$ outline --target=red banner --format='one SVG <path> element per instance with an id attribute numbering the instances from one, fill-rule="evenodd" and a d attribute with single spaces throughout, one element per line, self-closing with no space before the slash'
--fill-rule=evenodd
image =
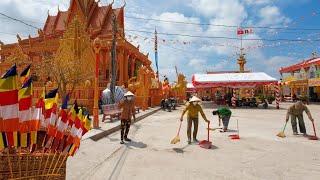
<path id="1" fill-rule="evenodd" d="M 237 35 L 244 35 L 249 34 L 253 34 L 253 29 L 249 28 L 245 29 L 239 28 L 237 30 Z"/>

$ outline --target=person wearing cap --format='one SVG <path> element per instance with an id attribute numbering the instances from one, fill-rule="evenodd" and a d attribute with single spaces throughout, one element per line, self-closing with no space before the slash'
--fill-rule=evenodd
<path id="1" fill-rule="evenodd" d="M 305 111 L 308 116 L 309 120 L 313 122 L 314 120 L 308 108 L 305 104 L 306 104 L 306 101 L 304 100 L 297 102 L 291 106 L 289 108 L 287 112 L 286 119 L 286 123 L 289 119 L 289 116 L 291 116 L 291 121 L 293 133 L 294 135 L 298 135 L 297 127 L 297 123 L 296 119 L 298 119 L 299 127 L 300 132 L 303 133 L 304 136 L 307 136 L 306 131 L 305 125 L 303 117 L 303 112 Z"/>
<path id="2" fill-rule="evenodd" d="M 198 142 L 197 138 L 198 126 L 199 119 L 198 117 L 199 111 L 203 118 L 207 123 L 211 123 L 210 122 L 206 117 L 201 106 L 198 103 L 202 101 L 200 99 L 194 96 L 190 99 L 189 103 L 190 102 L 183 111 L 181 116 L 180 121 L 183 121 L 183 117 L 186 112 L 188 112 L 187 117 L 187 119 L 188 123 L 187 128 L 188 144 L 191 144 L 191 134 L 192 122 L 194 127 L 193 134 L 193 140 L 194 142 Z"/>
<path id="3" fill-rule="evenodd" d="M 134 95 L 132 92 L 128 91 L 124 96 L 124 100 L 122 100 L 119 104 L 119 108 L 123 109 L 120 117 L 121 119 L 121 139 L 120 144 L 124 144 L 124 141 L 130 142 L 132 140 L 128 138 L 129 129 L 130 130 L 132 116 L 135 122 L 136 118 L 135 117 L 135 108 Z"/>
<path id="4" fill-rule="evenodd" d="M 232 113 L 229 108 L 223 107 L 222 108 L 218 108 L 218 109 L 213 111 L 213 113 L 212 111 L 213 115 L 218 115 L 219 119 L 219 127 L 220 125 L 220 120 L 222 120 L 223 126 L 223 132 L 226 132 L 228 128 L 229 121 Z"/>

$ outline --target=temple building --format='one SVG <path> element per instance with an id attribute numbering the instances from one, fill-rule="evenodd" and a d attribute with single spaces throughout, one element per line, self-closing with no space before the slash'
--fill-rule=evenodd
<path id="1" fill-rule="evenodd" d="M 101 39 L 102 43 L 98 53 L 100 57 L 99 68 L 99 84 L 100 90 L 105 89 L 110 81 L 111 71 L 111 49 L 113 34 L 114 23 L 113 19 L 116 18 L 117 36 L 116 45 L 117 58 L 116 63 L 117 71 L 117 85 L 128 87 L 128 81 L 132 78 L 136 76 L 140 67 L 144 67 L 152 73 L 151 62 L 148 56 L 139 51 L 139 47 L 135 46 L 126 40 L 125 35 L 125 29 L 124 10 L 125 6 L 118 8 L 113 8 L 113 4 L 102 6 L 94 0 L 70 0 L 70 5 L 67 11 L 61 11 L 58 7 L 58 12 L 55 16 L 49 14 L 43 28 L 38 30 L 38 36 L 23 39 L 17 34 L 17 42 L 12 44 L 1 44 L 0 53 L 0 74 L 4 73 L 12 64 L 6 63 L 6 59 L 16 56 L 15 58 L 25 59 L 25 64 L 32 64 L 41 63 L 45 55 L 52 55 L 56 53 L 59 47 L 59 42 L 69 25 L 75 17 L 79 18 L 84 25 L 89 36 L 92 41 L 97 38 Z M 78 99 L 83 105 L 92 107 L 93 91 L 92 87 L 87 90 L 81 87 L 77 87 L 72 94 L 72 99 Z M 34 97 L 40 96 L 40 86 L 44 86 L 46 79 L 34 78 Z M 95 63 L 95 57 L 88 59 L 88 63 Z M 33 77 L 37 76 L 36 72 L 33 72 Z"/>
<path id="2" fill-rule="evenodd" d="M 284 97 L 290 99 L 293 97 L 307 97 L 311 101 L 316 102 L 320 101 L 320 58 L 314 53 L 312 53 L 312 57 L 286 67 L 281 67 L 279 71 L 281 75 L 282 79 L 283 89 L 283 93 Z"/>

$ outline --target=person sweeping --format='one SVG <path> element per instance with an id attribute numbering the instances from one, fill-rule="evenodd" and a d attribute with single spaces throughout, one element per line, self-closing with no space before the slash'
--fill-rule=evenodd
<path id="1" fill-rule="evenodd" d="M 299 127 L 300 132 L 303 133 L 304 136 L 307 136 L 305 125 L 303 117 L 303 112 L 305 111 L 308 116 L 309 120 L 313 122 L 314 120 L 308 108 L 305 104 L 306 104 L 306 101 L 302 100 L 304 101 L 299 101 L 294 104 L 295 105 L 290 106 L 287 112 L 286 119 L 286 123 L 289 119 L 289 116 L 291 116 L 291 121 L 293 133 L 293 135 L 298 135 L 297 127 L 297 123 L 296 119 L 298 119 Z"/>
<path id="2" fill-rule="evenodd" d="M 123 109 L 122 110 L 121 117 L 121 139 L 120 144 L 124 144 L 124 141 L 130 142 L 132 140 L 128 138 L 129 129 L 130 130 L 132 116 L 135 122 L 136 118 L 135 117 L 135 108 L 134 95 L 132 92 L 128 91 L 124 96 L 124 100 L 119 103 L 119 108 Z"/>
<path id="3" fill-rule="evenodd" d="M 225 107 L 221 107 L 223 108 L 219 108 L 211 113 L 213 113 L 213 115 L 218 115 L 219 119 L 219 127 L 220 125 L 220 120 L 222 120 L 223 126 L 223 132 L 226 132 L 228 128 L 229 121 L 232 113 L 230 109 Z"/>
<path id="4" fill-rule="evenodd" d="M 211 123 L 210 122 L 206 117 L 201 106 L 200 105 L 201 100 L 198 98 L 194 96 L 190 99 L 189 103 L 183 111 L 181 116 L 180 121 L 183 121 L 183 117 L 186 112 L 188 112 L 187 117 L 187 119 L 188 123 L 187 128 L 188 144 L 191 144 L 191 133 L 192 123 L 194 127 L 193 134 L 193 140 L 194 142 L 198 142 L 197 138 L 198 126 L 199 120 L 198 116 L 199 112 L 203 118 L 207 123 Z"/>

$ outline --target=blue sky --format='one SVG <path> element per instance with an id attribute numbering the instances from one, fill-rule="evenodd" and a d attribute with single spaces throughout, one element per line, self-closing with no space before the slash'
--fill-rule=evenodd
<path id="1" fill-rule="evenodd" d="M 127 0 L 126 17 L 136 17 L 188 22 L 193 24 L 182 24 L 126 18 L 126 29 L 134 31 L 127 31 L 126 35 L 129 41 L 136 45 L 140 45 L 141 52 L 150 53 L 150 58 L 154 63 L 153 40 L 153 34 L 139 32 L 135 30 L 152 31 L 157 27 L 158 32 L 174 34 L 180 34 L 215 37 L 219 36 L 237 38 L 236 28 L 196 25 L 205 23 L 225 25 L 254 27 L 258 26 L 277 27 L 320 29 L 320 1 L 316 0 L 162 0 Z M 178 71 L 183 72 L 190 79 L 193 74 L 208 71 L 237 70 L 236 59 L 239 52 L 240 40 L 235 40 L 159 35 L 159 56 L 160 74 L 169 76 L 170 80 L 175 79 L 175 71 L 174 66 L 178 66 Z M 292 64 L 303 59 L 311 57 L 311 52 L 315 51 L 319 52 L 319 41 L 314 41 L 320 38 L 320 31 L 293 30 L 285 29 L 277 30 L 253 28 L 254 33 L 245 37 L 251 39 L 268 39 L 276 41 L 243 41 L 247 60 L 247 69 L 253 71 L 263 71 L 279 79 L 278 69 L 282 66 Z M 62 10 L 66 10 L 70 0 L 51 1 L 41 0 L 0 0 L 0 11 L 15 17 L 26 20 L 31 24 L 42 27 L 49 9 L 50 14 L 56 14 L 58 4 Z M 35 34 L 35 30 L 21 24 L 0 17 L 0 40 L 7 43 L 16 41 L 15 34 L 19 33 L 23 37 Z M 300 39 L 309 40 L 308 42 L 277 41 L 278 39 Z M 115 6 L 120 6 L 124 1 L 116 1 Z M 101 0 L 101 4 L 106 4 L 111 1 Z"/>

